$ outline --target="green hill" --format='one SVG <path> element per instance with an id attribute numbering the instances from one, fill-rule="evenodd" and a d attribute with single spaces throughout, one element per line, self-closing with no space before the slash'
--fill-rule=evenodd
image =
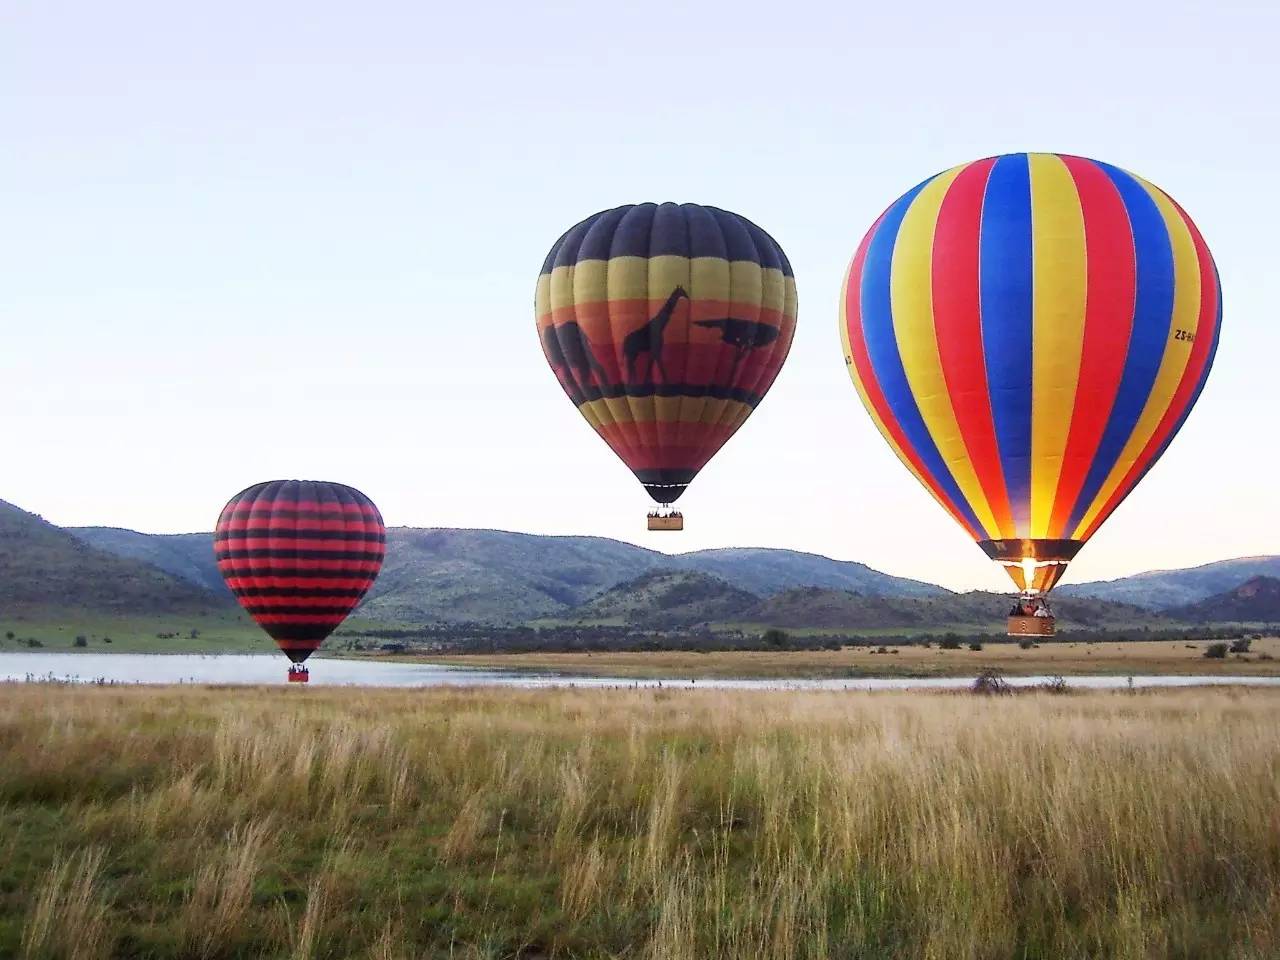
<path id="1" fill-rule="evenodd" d="M 211 533 L 163 534 L 147 534 L 120 528 L 98 527 L 64 528 L 74 536 L 95 548 L 115 555 L 143 562 L 214 593 L 230 595 L 218 570 L 214 556 Z"/>
<path id="2" fill-rule="evenodd" d="M 760 602 L 749 618 L 751 622 L 787 628 L 854 630 L 902 628 L 914 630 L 945 631 L 965 627 L 975 627 L 998 632 L 1003 630 L 1010 599 L 1007 595 L 976 591 L 939 597 L 898 598 L 866 596 L 850 592 L 799 588 Z M 1134 606 L 1080 598 L 1061 598 L 1054 601 L 1054 610 L 1062 628 L 1100 628 L 1141 625 L 1168 626 L 1173 622 L 1167 617 L 1157 616 Z"/>
<path id="3" fill-rule="evenodd" d="M 816 587 L 799 587 L 761 599 L 716 577 L 676 570 L 658 570 L 614 586 L 561 619 L 585 623 L 614 624 L 659 630 L 705 625 L 733 625 L 844 632 L 902 630 L 936 632 L 962 629 L 1003 632 L 1009 598 L 1001 594 L 974 592 L 936 597 L 882 597 Z M 1165 627 L 1175 625 L 1173 620 L 1130 605 L 1068 597 L 1054 606 L 1062 627 L 1086 629 L 1140 626 Z"/>
<path id="4" fill-rule="evenodd" d="M 613 623 L 664 629 L 738 620 L 758 605 L 759 598 L 720 579 L 703 573 L 678 570 L 658 570 L 612 587 L 596 598 L 572 611 L 566 619 L 602 623 Z"/>
<path id="5" fill-rule="evenodd" d="M 696 551 L 671 557 L 671 567 L 706 573 L 760 596 L 770 596 L 797 587 L 815 587 L 855 591 L 871 596 L 904 597 L 948 597 L 951 592 L 937 585 L 888 575 L 859 562 L 835 560 L 824 556 L 783 549 L 757 548 L 722 548 Z"/>
<path id="6" fill-rule="evenodd" d="M 231 601 L 144 562 L 96 549 L 69 533 L 4 501 L 0 501 L 0 611 L 7 615 L 37 615 L 51 611 L 61 613 L 70 610 L 109 613 L 160 613 L 208 611 L 225 612 L 231 607 Z"/>

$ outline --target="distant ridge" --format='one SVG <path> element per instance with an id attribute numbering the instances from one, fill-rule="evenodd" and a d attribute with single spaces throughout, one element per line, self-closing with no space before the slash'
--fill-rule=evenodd
<path id="1" fill-rule="evenodd" d="M 1168 612 L 1183 619 L 1208 623 L 1237 622 L 1280 623 L 1280 579 L 1268 576 L 1255 576 L 1237 587 L 1182 607 L 1175 608 Z"/>
<path id="2" fill-rule="evenodd" d="M 0 501 L 0 611 L 9 616 L 71 610 L 116 613 L 149 613 L 225 611 L 230 607 L 230 596 L 220 596 L 147 563 L 93 547 L 77 537 L 7 502 Z"/>
<path id="3" fill-rule="evenodd" d="M 940 632 L 956 629 L 1003 633 L 1009 598 L 1005 595 L 976 591 L 963 594 L 886 597 L 818 587 L 797 587 L 762 599 L 716 577 L 700 572 L 657 570 L 617 585 L 558 619 L 568 623 L 628 626 L 637 628 L 660 629 L 719 626 L 752 628 L 774 627 L 832 632 L 900 629 Z M 1065 598 L 1054 607 L 1065 628 L 1103 629 L 1133 625 L 1170 626 L 1171 620 L 1130 605 L 1083 598 Z"/>
<path id="4" fill-rule="evenodd" d="M 1256 576 L 1280 577 L 1280 555 L 1230 559 L 1183 569 L 1150 571 L 1119 579 L 1061 586 L 1054 593 L 1063 596 L 1082 596 L 1128 603 L 1154 610 L 1164 610 L 1188 605 L 1233 588 Z"/>
<path id="5" fill-rule="evenodd" d="M 162 534 L 146 534 L 122 528 L 102 527 L 83 527 L 79 528 L 66 528 L 69 533 L 97 549 L 123 557 L 143 562 L 219 595 L 231 596 L 217 568 L 212 549 L 212 533 Z"/>

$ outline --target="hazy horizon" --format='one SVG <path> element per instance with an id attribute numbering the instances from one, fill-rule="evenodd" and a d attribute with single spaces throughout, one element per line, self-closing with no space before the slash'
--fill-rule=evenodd
<path id="1" fill-rule="evenodd" d="M 1280 12 L 1235 2 L 1216 9 L 1085 3 L 1069 19 L 1005 2 L 984 11 L 846 8 L 806 2 L 755 17 L 747 4 L 648 4 L 644 16 L 587 4 L 433 9 L 387 0 L 351 12 L 295 3 L 180 9 L 159 2 L 6 9 L 0 17 L 0 103 L 11 145 L 0 159 L 7 215 L 0 226 L 3 423 L 7 442 L 0 497 L 62 526 L 104 525 L 160 533 L 210 530 L 224 501 L 253 482 L 284 476 L 339 480 L 364 490 L 392 524 L 608 537 L 671 553 L 737 545 L 799 549 L 950 587 L 1008 590 L 1006 579 L 894 458 L 863 409 L 845 371 L 836 324 L 841 277 L 858 241 L 886 204 L 926 176 L 969 159 L 1017 150 L 1053 150 L 1101 158 L 1147 177 L 1177 199 L 1202 230 L 1220 268 L 1225 307 L 1220 352 L 1201 401 L 1160 463 L 1073 562 L 1066 583 L 1280 552 L 1280 511 L 1273 506 L 1276 325 L 1272 225 L 1280 216 L 1271 167 L 1280 140 L 1275 51 Z M 706 202 L 744 214 L 776 237 L 795 267 L 800 304 L 795 346 L 770 395 L 682 498 L 684 534 L 645 534 L 646 494 L 566 400 L 537 345 L 531 301 L 545 251 L 567 227 L 599 209 L 644 199 Z"/>

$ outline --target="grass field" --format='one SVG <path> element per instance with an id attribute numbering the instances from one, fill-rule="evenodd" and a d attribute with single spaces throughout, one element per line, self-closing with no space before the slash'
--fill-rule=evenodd
<path id="1" fill-rule="evenodd" d="M 271 652 L 276 646 L 247 617 L 237 613 L 126 616 L 74 612 L 48 616 L 0 617 L 0 651 L 15 651 L 29 649 L 27 641 L 34 638 L 48 652 L 194 653 Z M 77 636 L 85 637 L 84 647 L 75 643 Z"/>
<path id="2" fill-rule="evenodd" d="M 141 653 L 277 653 L 277 648 L 273 641 L 244 614 L 230 611 L 224 614 L 190 614 L 123 616 L 88 613 L 70 613 L 0 618 L 0 653 L 30 650 L 27 640 L 34 639 L 48 652 Z M 354 617 L 343 630 L 382 625 Z M 76 637 L 85 637 L 84 646 L 76 645 Z M 329 648 L 338 646 L 331 640 Z"/>
<path id="3" fill-rule="evenodd" d="M 984 643 L 982 651 L 916 646 L 887 647 L 887 653 L 878 653 L 876 647 L 847 647 L 839 651 L 817 650 L 778 651 L 545 653 L 395 658 L 478 667 L 500 667 L 616 676 L 727 677 L 971 676 L 988 666 L 1012 675 L 1151 674 L 1205 674 L 1280 675 L 1280 637 L 1269 636 L 1252 642 L 1250 653 L 1213 661 L 1202 656 L 1208 642 L 1138 641 L 1119 643 L 1051 642 L 1024 650 L 1014 642 Z"/>
<path id="4" fill-rule="evenodd" d="M 745 693 L 682 691 L 376 691 L 119 689 L 13 686 L 0 695 L 0 957 L 553 958 L 973 958 L 1272 958 L 1280 954 L 1280 692 L 1256 690 L 1052 695 Z"/>

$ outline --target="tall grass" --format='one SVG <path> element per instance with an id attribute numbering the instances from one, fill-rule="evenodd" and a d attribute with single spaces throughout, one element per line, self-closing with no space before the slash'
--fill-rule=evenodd
<path id="1" fill-rule="evenodd" d="M 109 938 L 105 921 L 105 908 L 100 898 L 101 850 L 90 848 L 70 857 L 56 856 L 39 884 L 23 930 L 22 951 L 23 958 L 65 957 L 71 960 L 92 960 L 107 951 Z"/>
<path id="2" fill-rule="evenodd" d="M 676 691 L 517 691 L 135 690 L 5 687 L 0 694 L 0 956 L 655 958 L 1264 958 L 1280 954 L 1280 692 L 1198 691 L 977 698 L 964 695 Z"/>

